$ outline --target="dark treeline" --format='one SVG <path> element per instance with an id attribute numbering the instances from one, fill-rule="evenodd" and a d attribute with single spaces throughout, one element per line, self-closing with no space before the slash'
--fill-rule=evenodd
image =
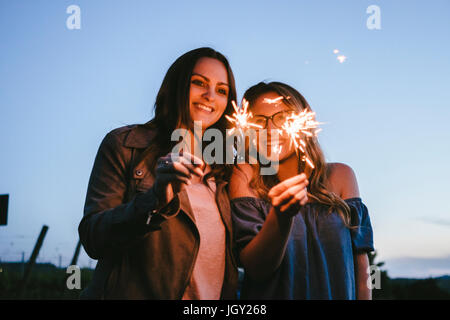
<path id="1" fill-rule="evenodd" d="M 0 275 L 0 299 L 4 300 L 15 299 L 31 299 L 35 300 L 48 299 L 56 300 L 63 299 L 78 299 L 81 290 L 73 289 L 71 290 L 67 289 L 66 282 L 68 278 L 71 274 L 66 273 L 66 269 L 62 268 L 58 268 L 52 264 L 36 264 L 31 274 L 21 295 L 19 295 L 19 289 L 23 276 L 23 271 L 24 267 L 22 263 L 2 263 L 0 266 L 1 270 Z M 80 280 L 81 288 L 85 288 L 92 278 L 93 269 L 80 269 Z"/>
<path id="2" fill-rule="evenodd" d="M 23 263 L 2 263 L 0 266 L 0 300 L 17 299 L 78 299 L 81 289 L 67 289 L 66 283 L 71 274 L 66 272 L 65 268 L 58 268 L 52 264 L 36 264 L 24 290 L 22 296 L 18 296 L 18 291 L 23 275 Z M 370 263 L 378 266 L 381 271 L 381 289 L 373 289 L 373 299 L 378 300 L 383 300 L 448 299 L 450 300 L 450 276 L 436 278 L 420 279 L 390 279 L 387 271 L 383 269 L 384 262 L 375 263 L 376 253 L 373 253 L 370 257 Z M 92 278 L 93 270 L 85 268 L 80 270 L 81 288 L 85 288 Z"/>
<path id="3" fill-rule="evenodd" d="M 388 276 L 388 272 L 382 268 L 384 266 L 384 262 L 376 262 L 376 252 L 372 252 L 369 256 L 370 265 L 377 265 L 377 266 L 381 272 L 381 288 L 372 290 L 373 299 L 376 300 L 444 300 L 450 299 L 450 276 L 446 276 L 437 278 L 417 279 L 397 278 L 392 279 Z"/>

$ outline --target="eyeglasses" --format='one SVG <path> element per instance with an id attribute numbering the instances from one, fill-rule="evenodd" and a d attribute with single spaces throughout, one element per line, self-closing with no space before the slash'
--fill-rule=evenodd
<path id="1" fill-rule="evenodd" d="M 281 111 L 276 113 L 271 116 L 257 115 L 253 116 L 251 122 L 255 124 L 260 126 L 264 129 L 267 128 L 269 118 L 270 119 L 271 119 L 274 126 L 278 128 L 281 128 L 286 121 L 287 117 L 293 113 L 289 111 Z"/>

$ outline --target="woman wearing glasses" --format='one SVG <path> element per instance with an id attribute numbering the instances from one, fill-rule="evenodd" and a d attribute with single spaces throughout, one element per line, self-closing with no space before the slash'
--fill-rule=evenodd
<path id="1" fill-rule="evenodd" d="M 277 82 L 257 84 L 246 91 L 244 97 L 249 103 L 249 107 L 254 116 L 252 121 L 267 131 L 267 136 L 261 134 L 256 141 L 259 156 L 279 163 L 277 173 L 273 175 L 260 175 L 261 164 L 242 164 L 235 167 L 230 184 L 230 196 L 232 203 L 233 222 L 240 263 L 245 271 L 244 281 L 241 294 L 241 299 L 371 299 L 371 293 L 367 283 L 369 263 L 367 253 L 373 250 L 372 229 L 367 209 L 361 200 L 355 175 L 349 166 L 338 163 L 326 163 L 316 137 L 306 137 L 306 152 L 315 166 L 312 171 L 296 152 L 285 133 L 277 135 L 288 115 L 311 109 L 303 96 L 290 86 Z"/>

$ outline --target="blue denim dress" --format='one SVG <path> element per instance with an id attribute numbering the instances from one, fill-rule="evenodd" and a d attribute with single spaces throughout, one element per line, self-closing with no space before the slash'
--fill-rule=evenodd
<path id="1" fill-rule="evenodd" d="M 294 218 L 293 226 L 282 263 L 275 273 L 263 281 L 257 282 L 244 275 L 240 299 L 356 299 L 354 263 L 353 257 L 356 252 L 368 252 L 373 251 L 373 236 L 371 224 L 367 208 L 362 202 L 360 198 L 352 198 L 344 201 L 349 205 L 351 212 L 352 225 L 359 227 L 351 230 L 345 226 L 341 218 L 336 212 L 328 213 L 328 206 L 317 203 L 307 203 Z M 260 230 L 271 208 L 271 204 L 259 198 L 247 197 L 242 197 L 231 200 L 233 222 L 235 237 L 238 253 L 255 237 Z"/>

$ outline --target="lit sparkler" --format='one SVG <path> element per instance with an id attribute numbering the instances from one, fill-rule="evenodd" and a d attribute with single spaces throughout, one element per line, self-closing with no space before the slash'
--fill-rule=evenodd
<path id="1" fill-rule="evenodd" d="M 288 116 L 286 120 L 281 129 L 289 136 L 296 149 L 296 150 L 300 150 L 303 154 L 302 160 L 306 162 L 314 170 L 314 165 L 307 155 L 306 148 L 306 143 L 303 137 L 305 136 L 310 137 L 316 136 L 320 129 L 316 129 L 320 123 L 315 120 L 315 113 L 305 109 L 302 112 Z"/>
<path id="2" fill-rule="evenodd" d="M 261 126 L 250 122 L 249 121 L 253 116 L 251 112 L 248 112 L 248 101 L 244 99 L 243 100 L 243 105 L 240 109 L 237 105 L 235 101 L 232 101 L 232 104 L 235 111 L 235 113 L 233 113 L 231 117 L 227 115 L 225 115 L 228 121 L 229 121 L 235 124 L 235 128 L 234 126 L 229 132 L 229 135 L 233 133 L 236 128 L 242 132 L 242 131 L 251 127 L 258 128 L 262 128 Z"/>
<path id="3" fill-rule="evenodd" d="M 273 152 L 279 155 L 280 154 L 281 154 L 282 149 L 282 145 L 274 145 L 272 148 L 272 152 Z"/>
<path id="4" fill-rule="evenodd" d="M 285 98 L 283 96 L 279 96 L 279 97 L 272 99 L 268 98 L 264 98 L 263 102 L 265 103 L 272 104 L 277 104 Z M 287 100 L 290 99 L 290 96 L 287 96 L 286 98 Z"/>
<path id="5" fill-rule="evenodd" d="M 337 59 L 341 64 L 345 62 L 347 58 L 345 55 L 339 54 L 340 51 L 338 49 L 334 49 L 333 52 L 334 54 L 338 55 L 336 59 Z"/>
<path id="6" fill-rule="evenodd" d="M 279 96 L 279 97 L 272 99 L 268 98 L 264 98 L 263 102 L 266 103 L 270 104 L 274 104 L 282 100 L 283 98 L 283 96 Z"/>
<path id="7" fill-rule="evenodd" d="M 306 143 L 303 136 L 311 137 L 316 136 L 321 129 L 316 129 L 320 123 L 315 120 L 315 113 L 305 109 L 301 112 L 292 114 L 286 118 L 286 121 L 278 131 L 281 135 L 284 131 L 290 138 L 295 147 L 296 151 L 300 150 L 304 155 L 300 158 L 309 165 L 311 169 L 315 168 L 313 163 L 306 154 Z M 244 98 L 243 102 L 243 106 L 239 108 L 233 100 L 232 104 L 235 111 L 231 116 L 225 115 L 228 121 L 236 125 L 228 132 L 231 134 L 237 129 L 243 136 L 243 131 L 252 127 L 261 129 L 262 126 L 249 122 L 253 116 L 251 112 L 248 111 L 248 102 Z M 277 103 L 283 99 L 281 96 L 274 99 L 265 98 L 265 102 L 271 104 Z M 272 151 L 280 154 L 282 149 L 282 145 L 273 145 Z"/>
<path id="8" fill-rule="evenodd" d="M 344 61 L 348 58 L 347 57 L 343 55 L 339 55 L 337 58 L 337 60 L 341 63 L 346 62 Z"/>

